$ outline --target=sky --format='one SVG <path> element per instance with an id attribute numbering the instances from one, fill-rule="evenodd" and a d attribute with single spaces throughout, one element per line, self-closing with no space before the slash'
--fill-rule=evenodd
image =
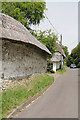
<path id="1" fill-rule="evenodd" d="M 64 1 L 63 3 L 63 0 L 62 1 L 56 0 L 56 3 L 55 0 L 51 1 L 53 0 L 48 1 L 50 0 L 45 0 L 47 1 L 46 3 L 46 7 L 49 9 L 45 11 L 46 15 L 52 24 L 56 29 L 57 31 L 57 32 L 52 28 L 54 27 L 52 27 L 47 19 L 47 18 L 46 18 L 42 20 L 41 21 L 39 25 L 38 27 L 38 25 L 34 26 L 32 26 L 32 28 L 37 30 L 41 30 L 44 31 L 42 30 L 53 29 L 51 30 L 55 32 L 55 35 L 58 32 L 59 34 L 59 41 L 60 39 L 60 34 L 62 34 L 62 43 L 63 45 L 68 47 L 69 54 L 70 52 L 71 54 L 71 50 L 75 47 L 77 46 L 78 42 L 78 4 L 77 0 L 69 0 L 69 3 L 68 0 L 67 1 L 65 0 Z"/>

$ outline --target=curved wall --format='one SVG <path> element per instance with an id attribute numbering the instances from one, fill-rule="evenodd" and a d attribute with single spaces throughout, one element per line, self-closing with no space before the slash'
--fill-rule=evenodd
<path id="1" fill-rule="evenodd" d="M 4 40 L 3 38 L 2 43 L 2 70 L 3 76 L 4 78 L 8 78 L 23 77 L 30 75 L 34 73 L 41 73 L 46 72 L 46 53 L 40 49 L 30 44 L 26 44 L 19 42 L 15 42 L 11 40 Z"/>

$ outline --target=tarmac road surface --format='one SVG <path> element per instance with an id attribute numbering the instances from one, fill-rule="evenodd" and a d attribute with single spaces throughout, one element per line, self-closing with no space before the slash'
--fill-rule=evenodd
<path id="1" fill-rule="evenodd" d="M 55 83 L 51 85 L 51 86 L 45 93 L 32 103 L 31 104 L 31 105 L 27 107 L 16 115 L 15 118 L 78 118 L 78 69 L 73 69 L 67 68 L 67 72 L 62 75 L 58 76 L 59 77 L 55 77 Z"/>

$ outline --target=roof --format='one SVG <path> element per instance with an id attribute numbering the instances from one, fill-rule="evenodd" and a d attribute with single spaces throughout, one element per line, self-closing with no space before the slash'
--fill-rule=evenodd
<path id="1" fill-rule="evenodd" d="M 67 57 L 66 56 L 63 50 L 64 49 L 62 49 L 60 44 L 56 43 L 56 48 L 55 52 L 59 52 L 61 54 L 62 52 L 63 57 Z M 59 62 L 60 61 L 60 57 L 59 56 L 54 54 L 51 59 L 52 62 Z"/>
<path id="2" fill-rule="evenodd" d="M 63 49 L 62 49 L 60 44 L 56 43 L 56 52 L 62 53 L 62 54 L 65 58 L 66 56 L 64 52 Z"/>
<path id="3" fill-rule="evenodd" d="M 53 55 L 51 59 L 52 62 L 59 62 L 60 60 L 58 56 L 54 55 Z"/>
<path id="4" fill-rule="evenodd" d="M 0 13 L 0 38 L 6 38 L 12 40 L 19 41 L 31 44 L 36 46 L 42 50 L 43 50 L 49 54 L 51 54 L 51 53 L 47 48 L 47 47 L 38 41 L 26 28 L 27 27 L 25 27 L 19 22 L 13 18 L 9 16 L 2 13 Z"/>

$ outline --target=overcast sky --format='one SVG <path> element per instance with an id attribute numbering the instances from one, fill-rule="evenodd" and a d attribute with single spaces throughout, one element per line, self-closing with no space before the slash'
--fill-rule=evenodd
<path id="1" fill-rule="evenodd" d="M 51 2 L 53 1 L 51 0 L 45 0 L 48 1 L 50 2 L 46 2 L 46 7 L 47 5 L 48 10 L 45 12 L 47 16 L 53 25 L 57 30 L 59 34 L 62 34 L 63 38 L 63 43 L 62 41 L 63 45 L 64 45 L 68 47 L 69 52 L 71 52 L 71 51 L 78 43 L 78 4 L 77 0 L 71 0 L 71 3 L 70 0 L 68 1 L 70 2 L 66 2 L 66 0 L 63 1 L 65 2 L 62 2 L 63 0 L 60 2 L 58 2 L 60 0 L 57 0 L 57 1 L 56 3 L 55 0 L 53 0 L 55 2 Z M 54 30 L 53 29 L 52 27 L 46 18 L 43 20 L 42 20 L 39 26 L 35 26 L 31 28 L 38 30 L 43 30 L 41 31 L 45 30 L 50 29 Z M 53 32 L 57 33 L 56 31 Z M 73 1 L 75 2 L 72 2 Z M 60 38 L 59 39 L 60 41 Z"/>

